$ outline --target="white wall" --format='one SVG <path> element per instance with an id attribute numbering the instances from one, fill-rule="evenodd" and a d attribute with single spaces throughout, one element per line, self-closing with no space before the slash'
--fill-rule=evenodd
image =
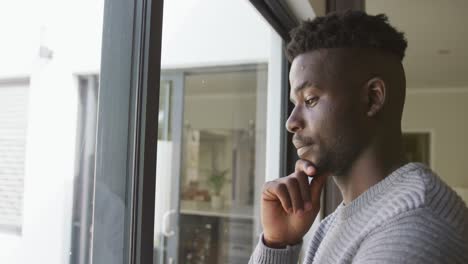
<path id="1" fill-rule="evenodd" d="M 32 59 L 34 55 L 38 50 L 37 44 L 39 41 L 39 30 L 33 26 L 36 17 L 34 14 L 36 5 L 29 6 L 33 1 L 16 0 L 18 1 L 4 1 L 0 2 L 0 32 L 1 36 L 0 49 L 0 79 L 15 77 L 20 77 L 28 76 L 31 70 L 32 64 Z"/>
<path id="2" fill-rule="evenodd" d="M 57 59 L 44 65 L 37 72 L 33 71 L 31 82 L 31 92 L 29 110 L 26 152 L 23 231 L 22 238 L 22 249 L 29 254 L 21 254 L 24 263 L 38 262 L 49 263 L 68 263 L 71 232 L 71 220 L 75 153 L 78 100 L 77 96 L 78 90 L 75 81 L 67 68 Z"/>
<path id="3" fill-rule="evenodd" d="M 0 3 L 0 27 L 2 38 L 0 45 L 0 51 L 2 58 L 0 62 L 0 79 L 8 79 L 16 76 L 30 78 L 26 143 L 23 208 L 22 233 L 14 236 L 0 235 L 1 246 L 0 263 L 67 263 L 69 258 L 71 227 L 71 218 L 73 185 L 75 138 L 77 118 L 77 87 L 71 68 L 72 61 L 69 55 L 74 52 L 80 44 L 70 45 L 69 35 L 76 34 L 70 21 L 81 21 L 83 14 L 73 13 L 73 4 L 46 0 L 44 1 L 9 1 Z M 38 58 L 40 45 L 48 45 L 54 52 L 51 60 Z"/>
<path id="4" fill-rule="evenodd" d="M 424 131 L 431 132 L 431 140 L 432 148 L 431 159 L 432 167 L 450 186 L 458 188 L 468 188 L 468 176 L 467 178 L 468 165 L 466 152 L 468 148 L 468 123 L 467 119 L 468 109 L 468 87 L 454 88 L 446 87 L 442 87 L 437 89 L 408 89 L 402 123 L 404 131 Z"/>

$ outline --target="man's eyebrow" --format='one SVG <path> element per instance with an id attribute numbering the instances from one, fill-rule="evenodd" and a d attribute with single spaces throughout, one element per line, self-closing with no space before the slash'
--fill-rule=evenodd
<path id="1" fill-rule="evenodd" d="M 297 86 L 292 89 L 295 93 L 297 93 L 306 88 L 311 87 L 318 89 L 321 89 L 316 84 L 309 81 L 304 81 L 304 82 Z"/>
<path id="2" fill-rule="evenodd" d="M 311 87 L 318 89 L 320 89 L 317 85 L 309 81 L 304 81 L 304 82 L 297 86 L 292 89 L 291 92 L 298 93 L 302 90 L 306 88 Z M 290 101 L 294 104 L 295 104 L 294 98 L 290 97 Z"/>

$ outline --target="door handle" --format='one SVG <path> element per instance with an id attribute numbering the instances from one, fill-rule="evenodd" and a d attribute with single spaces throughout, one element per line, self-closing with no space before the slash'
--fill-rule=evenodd
<path id="1" fill-rule="evenodd" d="M 170 210 L 165 212 L 163 216 L 162 223 L 162 234 L 167 237 L 173 236 L 175 233 L 175 232 L 171 227 L 171 223 L 170 219 L 172 215 L 176 214 L 176 210 L 172 209 Z"/>

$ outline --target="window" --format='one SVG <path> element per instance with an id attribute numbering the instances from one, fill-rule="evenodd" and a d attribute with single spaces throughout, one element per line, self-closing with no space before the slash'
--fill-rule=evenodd
<path id="1" fill-rule="evenodd" d="M 26 134 L 29 87 L 29 79 L 11 79 L 0 82 L 0 198 L 0 231 L 20 235 L 22 230 L 24 182 L 25 167 L 24 169 L 25 157 Z"/>
<path id="2" fill-rule="evenodd" d="M 266 179 L 280 177 L 282 110 L 284 64 L 282 40 L 248 1 L 165 1 L 162 22 L 162 1 L 152 0 L 118 1 L 88 0 L 66 2 L 41 0 L 37 1 L 8 1 L 0 3 L 0 32 L 5 40 L 0 45 L 0 188 L 0 263 L 143 263 L 246 263 L 261 231 L 258 212 L 260 187 Z"/>
<path id="3" fill-rule="evenodd" d="M 173 129 L 179 138 L 158 141 L 158 152 L 156 194 L 155 239 L 155 257 L 163 264 L 168 259 L 177 257 L 180 263 L 200 262 L 204 263 L 247 262 L 257 237 L 254 231 L 254 225 L 258 220 L 253 208 L 258 205 L 255 198 L 259 190 L 256 181 L 265 181 L 266 120 L 263 116 L 266 109 L 268 67 L 265 63 L 247 65 L 225 66 L 180 71 L 177 75 L 180 79 L 179 86 L 173 85 L 174 94 L 183 104 L 173 104 L 171 109 L 179 115 L 173 117 Z M 163 73 L 162 78 L 169 78 Z M 181 145 L 175 142 L 180 139 Z"/>
<path id="4" fill-rule="evenodd" d="M 268 140 L 278 147 L 281 139 L 268 131 L 281 128 L 281 104 L 273 105 L 268 97 L 281 98 L 281 74 L 282 42 L 280 37 L 259 15 L 250 3 L 243 1 L 192 1 L 188 3 L 180 1 L 165 2 L 162 41 L 160 109 L 158 144 L 154 232 L 154 263 L 247 263 L 260 234 L 259 203 L 261 187 L 268 177 L 279 177 L 280 162 L 267 164 L 267 152 L 271 153 L 279 159 L 279 153 L 268 147 Z M 170 99 L 163 87 L 169 87 Z M 160 133 L 169 133 L 171 137 L 165 137 Z M 168 114 L 161 114 L 164 108 Z M 272 175 L 267 176 L 268 169 Z M 169 120 L 162 121 L 167 116 Z"/>
<path id="5" fill-rule="evenodd" d="M 101 39 L 104 2 L 99 0 L 71 1 L 66 2 L 42 0 L 38 1 L 1 1 L 0 6 L 0 32 L 2 39 L 0 48 L 0 144 L 0 263 L 49 263 L 54 264 L 73 263 L 77 264 L 90 263 L 90 254 L 96 131 L 98 83 L 97 75 L 100 70 Z"/>

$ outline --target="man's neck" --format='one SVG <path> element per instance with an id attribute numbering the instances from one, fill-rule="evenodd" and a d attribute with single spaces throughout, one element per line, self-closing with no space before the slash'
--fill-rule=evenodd
<path id="1" fill-rule="evenodd" d="M 358 196 L 366 191 L 372 186 L 378 183 L 395 170 L 405 164 L 405 161 L 401 145 L 395 144 L 388 146 L 389 144 L 381 143 L 383 144 L 375 144 L 365 149 L 358 159 L 354 162 L 352 167 L 346 175 L 333 177 L 342 194 L 343 200 L 346 205 L 358 197 Z"/>

